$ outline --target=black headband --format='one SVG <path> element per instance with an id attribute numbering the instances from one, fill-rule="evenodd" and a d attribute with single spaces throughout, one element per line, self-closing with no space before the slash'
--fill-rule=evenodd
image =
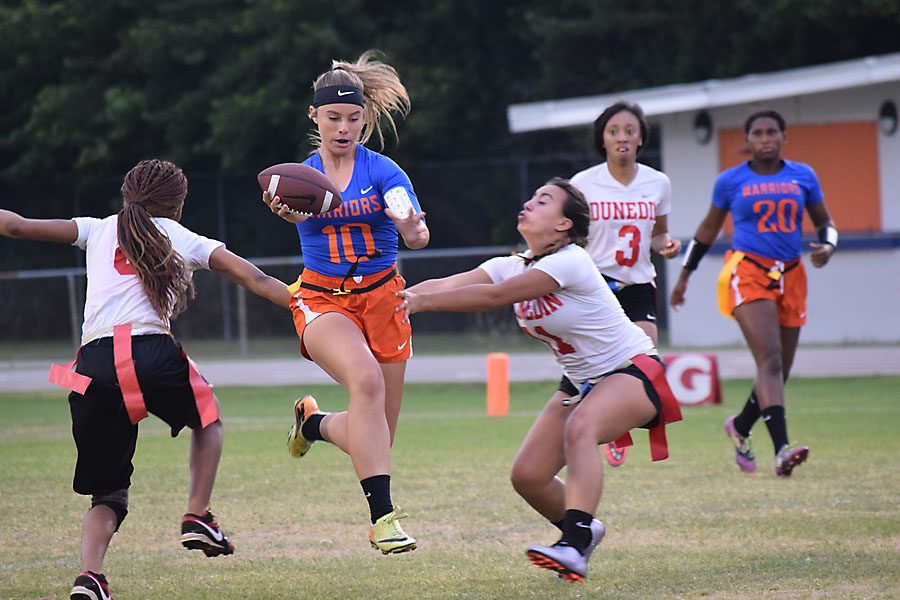
<path id="1" fill-rule="evenodd" d="M 336 85 L 334 86 L 328 86 L 314 90 L 313 101 L 313 106 L 316 107 L 329 104 L 354 104 L 363 107 L 364 105 L 363 89 L 350 85 Z"/>

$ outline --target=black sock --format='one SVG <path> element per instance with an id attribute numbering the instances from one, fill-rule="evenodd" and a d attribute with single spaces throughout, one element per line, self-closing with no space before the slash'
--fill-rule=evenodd
<path id="1" fill-rule="evenodd" d="M 752 427 L 761 415 L 758 402 L 755 394 L 755 390 L 752 390 L 741 412 L 735 418 L 733 423 L 736 431 L 743 437 L 749 437 Z"/>
<path id="2" fill-rule="evenodd" d="M 327 414 L 318 412 L 311 415 L 305 420 L 301 429 L 301 433 L 305 439 L 311 442 L 318 440 L 325 440 L 321 433 L 320 427 L 322 420 Z"/>
<path id="3" fill-rule="evenodd" d="M 390 491 L 390 475 L 385 474 L 369 477 L 359 482 L 363 490 L 369 505 L 371 521 L 373 525 L 377 519 L 387 514 L 393 510 Z"/>
<path id="4" fill-rule="evenodd" d="M 773 442 L 776 455 L 784 446 L 788 445 L 788 439 L 784 406 L 771 406 L 762 411 L 762 416 Z"/>
<path id="5" fill-rule="evenodd" d="M 579 510 L 571 509 L 567 509 L 565 514 L 563 531 L 563 535 L 561 541 L 573 547 L 583 554 L 591 541 L 592 537 L 590 526 L 593 519 L 591 514 Z"/>
<path id="6" fill-rule="evenodd" d="M 564 531 L 564 525 L 565 519 L 560 519 L 562 520 L 555 521 L 551 521 L 550 523 L 559 529 L 561 532 Z"/>

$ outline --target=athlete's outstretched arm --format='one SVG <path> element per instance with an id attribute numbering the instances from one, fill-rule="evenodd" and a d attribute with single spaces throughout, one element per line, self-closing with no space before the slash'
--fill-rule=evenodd
<path id="1" fill-rule="evenodd" d="M 468 285 L 488 283 L 492 282 L 487 273 L 482 268 L 475 268 L 470 271 L 452 275 L 447 277 L 426 280 L 410 287 L 406 291 L 417 293 L 428 293 L 442 291 L 454 290 Z"/>
<path id="2" fill-rule="evenodd" d="M 54 219 L 30 219 L 8 210 L 0 209 L 0 235 L 11 238 L 72 244 L 77 239 L 78 233 L 77 225 L 74 220 Z"/>
<path id="3" fill-rule="evenodd" d="M 498 283 L 478 283 L 448 290 L 423 293 L 406 290 L 396 294 L 405 300 L 398 306 L 397 311 L 407 310 L 409 314 L 432 311 L 473 312 L 490 310 L 510 305 L 525 300 L 541 297 L 559 290 L 559 283 L 545 272 L 537 269 L 532 269 Z"/>
<path id="4" fill-rule="evenodd" d="M 219 247 L 210 254 L 209 265 L 211 270 L 222 275 L 258 295 L 284 308 L 289 308 L 291 296 L 285 283 L 264 273 L 257 267 L 245 259 L 231 252 L 224 247 Z"/>

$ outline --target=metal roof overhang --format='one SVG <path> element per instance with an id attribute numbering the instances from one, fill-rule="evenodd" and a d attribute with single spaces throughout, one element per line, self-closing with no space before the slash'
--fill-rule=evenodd
<path id="1" fill-rule="evenodd" d="M 510 132 L 517 133 L 591 124 L 605 107 L 621 99 L 639 103 L 648 117 L 673 113 L 735 105 L 812 94 L 900 80 L 900 52 L 853 60 L 762 74 L 752 74 L 732 79 L 707 81 L 635 90 L 603 95 L 530 103 L 515 104 L 507 106 L 507 115 Z"/>

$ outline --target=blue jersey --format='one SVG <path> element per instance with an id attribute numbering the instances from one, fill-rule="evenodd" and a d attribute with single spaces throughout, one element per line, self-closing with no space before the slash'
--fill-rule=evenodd
<path id="1" fill-rule="evenodd" d="M 394 223 L 384 212 L 384 195 L 395 188 L 404 188 L 417 214 L 421 209 L 408 176 L 392 159 L 357 144 L 353 173 L 347 188 L 342 191 L 342 203 L 340 207 L 325 214 L 312 217 L 297 225 L 305 267 L 324 275 L 344 277 L 353 263 L 360 261 L 356 275 L 367 275 L 387 269 L 396 262 L 398 251 L 398 232 Z M 317 151 L 303 163 L 325 173 L 321 158 Z M 379 257 L 373 257 L 376 250 L 381 252 Z"/>
<path id="2" fill-rule="evenodd" d="M 785 160 L 783 168 L 777 173 L 770 175 L 762 175 L 754 173 L 747 162 L 721 173 L 715 183 L 712 202 L 718 208 L 731 212 L 734 223 L 733 248 L 777 260 L 785 261 L 798 258 L 802 250 L 802 219 L 805 206 L 823 202 L 823 194 L 816 173 L 807 164 Z"/>

